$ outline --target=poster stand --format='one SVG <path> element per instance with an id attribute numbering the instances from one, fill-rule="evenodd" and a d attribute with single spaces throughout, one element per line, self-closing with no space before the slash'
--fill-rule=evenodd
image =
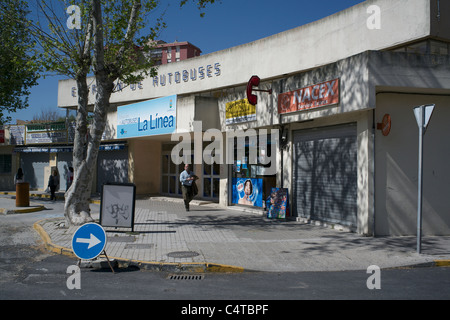
<path id="1" fill-rule="evenodd" d="M 107 255 L 105 250 L 103 250 L 103 252 L 99 255 L 104 255 L 106 258 L 109 266 L 113 274 L 115 274 L 115 272 Z M 76 266 L 81 267 L 81 259 L 79 259 Z"/>
<path id="2" fill-rule="evenodd" d="M 100 225 L 104 227 L 125 228 L 130 228 L 133 233 L 134 231 L 135 201 L 136 195 L 136 185 L 129 183 L 108 183 L 103 185 L 102 189 L 100 211 Z"/>
<path id="3" fill-rule="evenodd" d="M 287 188 L 272 188 L 270 195 L 266 200 L 267 214 L 267 218 L 272 219 L 286 219 L 287 216 L 289 216 L 289 197 Z"/>

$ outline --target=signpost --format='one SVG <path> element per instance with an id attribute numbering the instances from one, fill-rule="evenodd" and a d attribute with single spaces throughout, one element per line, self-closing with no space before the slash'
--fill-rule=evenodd
<path id="1" fill-rule="evenodd" d="M 266 93 L 272 94 L 272 89 L 267 90 L 255 89 L 253 88 L 259 86 L 260 82 L 260 78 L 255 75 L 250 78 L 250 79 L 247 85 L 247 91 L 246 89 L 247 98 L 248 102 L 252 105 L 255 106 L 257 103 L 257 96 L 253 94 L 253 91 L 264 92 L 268 92 Z"/>
<path id="2" fill-rule="evenodd" d="M 95 223 L 88 223 L 79 227 L 74 234 L 72 240 L 72 249 L 75 255 L 81 260 L 89 260 L 93 259 L 97 257 L 103 252 L 107 259 L 110 267 L 114 274 L 114 271 L 112 267 L 104 249 L 106 245 L 106 234 L 103 228 L 99 224 Z"/>
<path id="3" fill-rule="evenodd" d="M 414 108 L 414 112 L 417 122 L 419 129 L 419 153 L 418 176 L 418 194 L 417 233 L 417 253 L 421 254 L 421 247 L 422 225 L 422 208 L 423 186 L 423 142 L 425 133 L 432 114 L 435 106 L 433 103 L 429 105 L 424 105 Z"/>

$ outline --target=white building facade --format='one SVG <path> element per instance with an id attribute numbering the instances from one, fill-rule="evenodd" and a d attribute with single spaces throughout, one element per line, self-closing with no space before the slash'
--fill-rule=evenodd
<path id="1" fill-rule="evenodd" d="M 374 235 L 414 235 L 416 230 L 418 134 L 413 108 L 425 104 L 435 104 L 435 111 L 426 135 L 425 143 L 423 233 L 437 235 L 450 235 L 450 168 L 450 130 L 446 123 L 450 116 L 450 3 L 436 0 L 367 1 L 319 21 L 243 45 L 171 64 L 159 66 L 157 76 L 125 88 L 118 84 L 113 95 L 103 145 L 110 146 L 100 158 L 95 185 L 97 191 L 104 182 L 130 182 L 136 184 L 138 194 L 158 194 L 170 196 L 181 196 L 178 176 L 184 166 L 173 162 L 174 149 L 181 142 L 176 134 L 188 133 L 191 137 L 191 159 L 195 173 L 199 176 L 199 198 L 218 202 L 224 206 L 244 206 L 262 210 L 272 188 L 287 188 L 289 196 L 289 215 L 298 219 L 345 226 L 361 234 Z M 76 84 L 72 79 L 59 82 L 58 107 L 75 109 L 77 102 Z M 255 74 L 262 80 L 256 89 L 265 90 L 272 89 L 272 93 L 256 91 L 257 103 L 254 108 L 246 102 L 248 80 Z M 239 202 L 247 179 L 253 183 L 252 204 Z M 221 133 L 222 144 L 211 153 L 207 148 L 217 137 L 217 132 Z M 248 138 L 241 144 L 229 134 L 243 131 Z M 53 153 L 56 162 L 67 157 L 57 151 Z M 94 102 L 95 86 L 91 85 L 90 102 Z M 220 159 L 219 163 L 209 163 L 208 156 Z M 254 147 L 257 158 L 251 152 Z"/>

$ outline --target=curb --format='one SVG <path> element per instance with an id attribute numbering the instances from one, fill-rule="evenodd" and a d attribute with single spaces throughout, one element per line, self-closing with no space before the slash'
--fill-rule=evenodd
<path id="1" fill-rule="evenodd" d="M 23 209 L 12 209 L 0 208 L 0 214 L 8 215 L 9 214 L 19 214 L 36 212 L 40 211 L 45 210 L 45 206 L 43 205 L 30 205 L 30 207 L 26 207 Z"/>
<path id="2" fill-rule="evenodd" d="M 440 267 L 446 267 L 450 266 L 450 260 L 434 260 L 434 265 Z"/>
<path id="3" fill-rule="evenodd" d="M 244 273 L 244 268 L 235 266 L 210 263 L 198 263 L 194 262 L 190 263 L 169 263 L 134 260 L 108 256 L 109 259 L 117 261 L 119 268 L 126 268 L 131 266 L 135 266 L 145 270 L 183 273 L 181 272 L 194 273 Z M 40 224 L 40 223 L 46 220 L 41 220 L 34 223 L 33 227 L 40 236 L 44 243 L 44 247 L 49 251 L 58 254 L 74 257 L 76 257 L 71 249 L 56 245 L 52 243 L 50 237 Z"/>
<path id="4" fill-rule="evenodd" d="M 32 197 L 44 199 L 49 199 L 51 194 L 30 192 L 28 197 Z M 2 191 L 1 190 L 0 195 L 3 195 L 16 196 L 16 192 Z M 65 200 L 65 197 L 63 192 L 61 196 L 61 191 L 60 193 L 55 195 L 56 199 L 59 200 Z M 96 204 L 100 204 L 101 200 L 95 199 L 89 199 L 90 203 Z"/>

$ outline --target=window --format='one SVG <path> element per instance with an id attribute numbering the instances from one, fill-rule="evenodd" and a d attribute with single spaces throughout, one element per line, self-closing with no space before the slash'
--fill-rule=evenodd
<path id="1" fill-rule="evenodd" d="M 407 51 L 408 53 L 423 54 L 427 54 L 428 52 L 428 43 L 426 42 L 420 42 L 418 43 L 412 44 L 408 46 L 407 47 Z"/>
<path id="2" fill-rule="evenodd" d="M 397 48 L 391 51 L 426 55 L 426 54 L 439 55 L 450 55 L 450 43 L 434 40 L 426 40 L 419 42 L 413 43 Z"/>
<path id="3" fill-rule="evenodd" d="M 249 136 L 245 137 L 245 141 L 234 138 L 228 141 L 229 145 L 234 147 L 234 151 L 233 158 L 234 164 L 230 165 L 231 182 L 229 193 L 231 197 L 231 203 L 238 204 L 248 205 L 262 208 L 265 200 L 269 195 L 272 188 L 276 186 L 276 174 L 269 175 L 267 169 L 271 167 L 271 163 L 266 164 L 268 159 L 276 162 L 275 155 L 272 159 L 272 149 L 276 149 L 276 141 L 271 140 L 272 136 L 270 135 L 265 143 L 260 144 L 261 137 L 257 136 Z M 238 150 L 244 150 L 241 158 L 239 158 Z M 249 151 L 252 147 L 253 151 Z M 245 189 L 248 185 L 248 190 Z"/>
<path id="4" fill-rule="evenodd" d="M 444 42 L 437 41 L 431 40 L 430 43 L 430 48 L 431 54 L 442 55 L 448 55 L 449 53 L 449 44 Z"/>
<path id="5" fill-rule="evenodd" d="M 172 52 L 171 54 L 172 49 L 173 48 L 169 47 L 167 49 L 167 61 L 168 63 L 172 62 Z"/>
<path id="6" fill-rule="evenodd" d="M 3 154 L 4 155 L 0 155 L 0 174 L 3 173 L 11 173 L 12 163 L 12 157 L 11 155 Z"/>

